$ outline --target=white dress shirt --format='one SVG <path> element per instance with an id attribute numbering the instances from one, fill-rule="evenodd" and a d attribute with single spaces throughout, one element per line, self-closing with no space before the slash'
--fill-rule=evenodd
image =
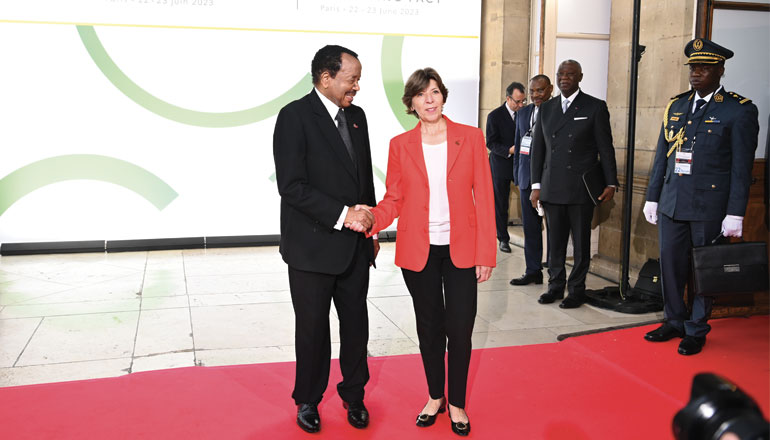
<path id="1" fill-rule="evenodd" d="M 695 107 L 698 99 L 703 99 L 705 102 L 704 107 L 710 100 L 714 94 L 723 88 L 720 84 L 717 90 L 709 94 L 704 97 L 702 97 L 696 93 L 692 103 L 691 110 L 691 114 L 695 109 Z"/>

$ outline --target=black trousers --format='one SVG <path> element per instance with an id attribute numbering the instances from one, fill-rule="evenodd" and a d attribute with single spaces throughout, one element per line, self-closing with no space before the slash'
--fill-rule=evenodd
<path id="1" fill-rule="evenodd" d="M 413 301 L 420 350 L 429 390 L 430 398 L 437 399 L 444 396 L 445 382 L 445 355 L 448 350 L 448 402 L 459 409 L 465 407 L 467 381 L 472 345 L 471 339 L 477 308 L 477 286 L 474 268 L 460 269 L 454 266 L 450 258 L 449 246 L 439 246 L 431 245 L 428 260 L 425 268 L 419 272 L 402 269 L 404 279 Z"/>
<path id="2" fill-rule="evenodd" d="M 690 314 L 683 298 L 685 285 L 688 279 L 691 265 L 690 260 L 690 254 L 693 246 L 702 246 L 708 244 L 721 232 L 721 221 L 685 221 L 675 220 L 664 214 L 660 214 L 658 223 L 661 273 L 661 283 L 664 299 L 664 317 L 669 324 L 691 336 L 701 337 L 706 335 L 711 328 L 707 321 L 712 309 L 713 298 L 696 295 L 693 299 L 693 308 Z"/>
<path id="3" fill-rule="evenodd" d="M 495 215 L 496 233 L 498 241 L 506 243 L 510 242 L 510 236 L 508 232 L 509 202 L 511 185 L 512 179 L 507 179 L 493 178 L 493 184 L 495 208 Z"/>
<path id="4" fill-rule="evenodd" d="M 594 205 L 590 203 L 584 204 L 555 204 L 543 202 L 543 206 L 546 212 L 546 219 L 548 224 L 549 268 L 549 278 L 548 291 L 561 294 L 567 286 L 568 294 L 580 296 L 585 293 L 585 282 L 590 264 L 591 226 L 594 209 Z M 567 280 L 565 267 L 566 251 L 570 235 L 572 235 L 574 254 L 574 266 Z"/>
<path id="5" fill-rule="evenodd" d="M 334 301 L 340 327 L 340 365 L 343 379 L 337 386 L 338 393 L 342 400 L 349 402 L 364 400 L 364 385 L 369 381 L 367 358 L 368 326 L 367 294 L 369 277 L 369 263 L 364 248 L 366 241 L 362 236 L 350 267 L 340 276 L 299 270 L 289 267 L 289 278 L 292 301 L 295 314 L 295 340 L 296 370 L 295 385 L 292 396 L 296 404 L 307 403 L 319 403 L 328 384 L 330 367 L 331 347 L 329 320 L 330 302 Z"/>
<path id="6" fill-rule="evenodd" d="M 524 236 L 524 251 L 526 267 L 525 274 L 533 274 L 542 272 L 543 243 L 542 236 L 542 217 L 539 216 L 536 209 L 532 207 L 530 199 L 531 189 L 520 188 L 520 200 L 522 212 L 522 221 Z"/>

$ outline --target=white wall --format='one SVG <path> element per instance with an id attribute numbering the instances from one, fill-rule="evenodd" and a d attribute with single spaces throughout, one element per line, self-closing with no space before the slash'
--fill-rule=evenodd
<path id="1" fill-rule="evenodd" d="M 765 158 L 768 134 L 768 119 L 770 115 L 770 47 L 770 12 L 715 9 L 711 40 L 733 51 L 736 55 L 725 63 L 725 75 L 721 82 L 725 89 L 749 98 L 758 107 L 760 128 L 756 158 Z"/>
<path id="2" fill-rule="evenodd" d="M 557 70 L 559 63 L 567 59 L 574 59 L 581 63 L 583 70 L 584 78 L 580 86 L 582 91 L 601 99 L 606 99 L 607 93 L 607 80 L 609 49 L 609 40 L 611 0 L 558 0 L 556 18 L 557 22 L 556 35 L 556 43 L 554 64 Z M 548 72 L 547 74 L 555 79 L 555 72 Z"/>

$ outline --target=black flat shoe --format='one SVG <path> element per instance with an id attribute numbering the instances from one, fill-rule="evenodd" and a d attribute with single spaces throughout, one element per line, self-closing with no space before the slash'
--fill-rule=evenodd
<path id="1" fill-rule="evenodd" d="M 471 429 L 470 422 L 465 423 L 463 422 L 453 422 L 450 417 L 451 428 L 452 426 L 452 431 L 456 434 L 460 436 L 468 436 Z"/>
<path id="2" fill-rule="evenodd" d="M 512 279 L 509 283 L 516 286 L 532 284 L 532 283 L 537 284 L 543 284 L 543 276 L 542 272 L 537 272 L 535 273 L 525 274 L 518 278 Z"/>
<path id="3" fill-rule="evenodd" d="M 541 295 L 538 300 L 538 303 L 543 304 L 549 304 L 554 302 L 555 300 L 564 298 L 564 293 L 557 294 L 553 292 L 549 291 Z"/>
<path id="4" fill-rule="evenodd" d="M 446 399 L 442 397 L 442 402 L 439 408 L 436 413 L 432 415 L 423 413 L 419 414 L 416 421 L 416 426 L 421 427 L 428 427 L 434 424 L 436 419 L 437 415 L 446 411 Z"/>
<path id="5" fill-rule="evenodd" d="M 678 349 L 678 353 L 682 355 L 693 355 L 701 352 L 706 340 L 705 336 L 699 337 L 692 336 L 686 335 L 680 343 Z"/>
<path id="6" fill-rule="evenodd" d="M 511 249 L 510 246 L 507 242 L 500 242 L 499 247 L 500 251 L 506 253 L 511 253 Z"/>
<path id="7" fill-rule="evenodd" d="M 297 424 L 300 428 L 309 433 L 314 433 L 319 431 L 321 427 L 320 415 L 316 404 L 298 404 L 297 419 Z"/>
<path id="8" fill-rule="evenodd" d="M 677 337 L 682 338 L 685 336 L 684 331 L 678 329 L 667 323 L 663 323 L 660 327 L 645 334 L 644 338 L 648 341 L 655 342 L 664 342 L 672 339 Z"/>
<path id="9" fill-rule="evenodd" d="M 347 419 L 350 425 L 358 429 L 362 429 L 367 427 L 369 423 L 369 415 L 368 411 L 364 405 L 363 401 L 359 401 L 355 402 L 343 402 L 343 406 L 347 411 Z"/>
<path id="10" fill-rule="evenodd" d="M 585 297 L 581 296 L 573 295 L 568 295 L 558 306 L 563 309 L 568 309 L 577 308 L 581 306 L 581 305 L 585 303 Z"/>

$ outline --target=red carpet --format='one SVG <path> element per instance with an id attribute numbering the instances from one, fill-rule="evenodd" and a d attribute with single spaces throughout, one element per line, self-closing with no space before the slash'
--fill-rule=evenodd
<path id="1" fill-rule="evenodd" d="M 703 353 L 687 358 L 676 353 L 677 340 L 655 344 L 644 341 L 642 335 L 655 326 L 642 327 L 568 339 L 559 343 L 473 351 L 467 408 L 472 422 L 471 439 L 671 439 L 671 421 L 675 413 L 688 401 L 692 377 L 698 372 L 713 372 L 729 378 L 758 401 L 767 418 L 770 407 L 770 329 L 768 316 L 715 320 Z M 447 415 L 441 415 L 433 427 L 422 429 L 414 426 L 414 418 L 426 399 L 427 393 L 419 355 L 370 358 L 371 379 L 367 387 L 367 405 L 374 420 L 368 429 L 358 431 L 348 425 L 334 386 L 339 379 L 338 363 L 333 363 L 331 384 L 321 406 L 322 432 L 311 436 L 294 425 L 295 409 L 289 396 L 293 382 L 294 364 L 289 363 L 220 367 L 195 367 L 133 374 L 116 378 L 16 387 L 0 388 L 0 439 L 234 439 L 453 439 Z"/>

